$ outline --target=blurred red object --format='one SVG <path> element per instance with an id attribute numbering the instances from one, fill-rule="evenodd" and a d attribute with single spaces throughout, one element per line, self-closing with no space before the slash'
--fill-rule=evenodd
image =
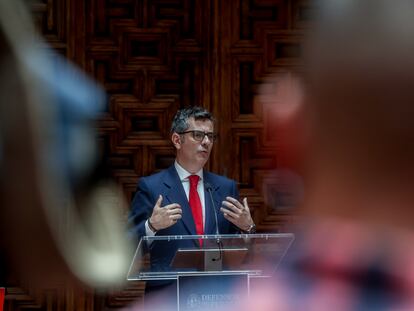
<path id="1" fill-rule="evenodd" d="M 1 287 L 0 288 L 0 311 L 4 311 L 3 310 L 5 295 L 5 288 Z"/>

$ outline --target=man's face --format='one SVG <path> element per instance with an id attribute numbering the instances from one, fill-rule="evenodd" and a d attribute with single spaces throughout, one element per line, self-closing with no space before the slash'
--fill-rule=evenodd
<path id="1" fill-rule="evenodd" d="M 177 160 L 180 165 L 188 171 L 194 174 L 202 168 L 203 168 L 209 158 L 211 150 L 214 142 L 206 136 L 200 141 L 194 138 L 193 133 L 180 134 L 173 133 L 172 137 L 172 141 L 177 150 Z M 189 127 L 185 132 L 195 130 L 207 133 L 213 133 L 214 129 L 213 122 L 207 119 L 203 120 L 195 120 L 191 117 L 188 121 Z"/>

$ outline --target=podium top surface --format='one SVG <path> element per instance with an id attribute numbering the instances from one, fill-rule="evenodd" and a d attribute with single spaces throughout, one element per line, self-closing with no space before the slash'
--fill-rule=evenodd
<path id="1" fill-rule="evenodd" d="M 217 275 L 242 273 L 257 277 L 272 276 L 294 240 L 294 234 L 290 233 L 268 234 L 242 234 L 220 235 L 183 235 L 142 237 L 139 243 L 131 263 L 127 278 L 129 280 L 152 280 L 175 279 L 181 275 L 194 275 L 213 274 Z"/>

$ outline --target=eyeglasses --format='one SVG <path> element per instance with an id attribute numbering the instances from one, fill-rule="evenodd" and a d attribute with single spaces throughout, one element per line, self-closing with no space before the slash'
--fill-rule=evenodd
<path id="1" fill-rule="evenodd" d="M 192 133 L 192 135 L 195 140 L 200 142 L 204 140 L 205 136 L 207 136 L 209 140 L 214 142 L 217 138 L 217 134 L 216 134 L 212 132 L 205 132 L 197 130 L 189 130 L 191 131 L 187 131 L 179 133 L 177 134 L 181 134 Z"/>

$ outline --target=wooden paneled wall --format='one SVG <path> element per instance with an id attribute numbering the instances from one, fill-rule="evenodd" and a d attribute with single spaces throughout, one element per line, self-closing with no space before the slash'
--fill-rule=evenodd
<path id="1" fill-rule="evenodd" d="M 174 150 L 170 142 L 169 131 L 172 117 L 180 107 L 196 104 L 210 109 L 218 119 L 217 125 L 220 138 L 214 146 L 208 169 L 239 181 L 241 196 L 247 196 L 260 232 L 283 231 L 285 226 L 295 218 L 291 210 L 291 195 L 274 172 L 284 166 L 285 159 L 277 152 L 282 146 L 275 140 L 268 112 L 255 100 L 259 85 L 273 73 L 291 71 L 300 72 L 303 37 L 312 17 L 313 8 L 309 0 L 36 0 L 30 4 L 38 27 L 52 47 L 82 68 L 103 85 L 108 95 L 105 111 L 98 120 L 99 138 L 103 160 L 125 192 L 128 199 L 132 198 L 138 178 L 168 167 L 174 159 Z M 103 295 L 65 287 L 42 293 L 21 289 L 29 287 L 17 283 L 8 290 L 7 310 L 98 310 L 119 308 L 142 296 L 144 284 L 139 282 L 129 284 L 127 288 L 114 290 Z"/>

